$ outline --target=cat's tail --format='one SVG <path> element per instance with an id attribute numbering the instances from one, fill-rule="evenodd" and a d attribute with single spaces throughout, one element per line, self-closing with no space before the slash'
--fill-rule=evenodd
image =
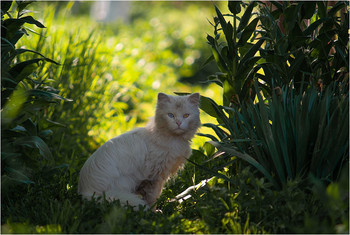
<path id="1" fill-rule="evenodd" d="M 117 190 L 111 190 L 105 192 L 105 196 L 106 200 L 111 202 L 115 200 L 119 200 L 122 205 L 129 205 L 134 207 L 134 211 L 139 209 L 139 205 L 144 206 L 148 209 L 150 208 L 146 202 L 138 195 L 130 192 Z M 98 195 L 90 193 L 81 193 L 82 197 L 86 199 L 90 200 L 94 197 L 97 197 L 102 195 Z"/>

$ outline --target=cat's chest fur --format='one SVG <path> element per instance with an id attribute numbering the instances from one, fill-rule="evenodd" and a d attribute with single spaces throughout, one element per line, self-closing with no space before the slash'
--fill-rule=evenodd
<path id="1" fill-rule="evenodd" d="M 169 177 L 169 175 L 174 174 L 184 164 L 186 160 L 191 154 L 191 149 L 189 145 L 189 142 L 181 138 L 177 138 L 172 136 L 150 135 L 149 130 L 144 129 L 144 134 L 149 137 L 144 139 L 148 150 L 145 157 L 145 167 L 144 172 L 146 173 L 145 177 L 150 180 L 151 180 L 160 176 L 165 179 Z"/>

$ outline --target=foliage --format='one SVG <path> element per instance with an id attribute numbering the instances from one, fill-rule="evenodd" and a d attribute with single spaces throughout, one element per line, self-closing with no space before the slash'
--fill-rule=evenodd
<path id="1" fill-rule="evenodd" d="M 2 233 L 306 233 L 345 233 L 349 231 L 348 216 L 348 169 L 338 160 L 336 174 L 343 168 L 342 176 L 330 175 L 329 180 L 339 179 L 325 186 L 317 174 L 303 177 L 288 178 L 281 184 L 273 162 L 266 171 L 273 178 L 270 182 L 259 170 L 238 158 L 249 154 L 254 158 L 257 147 L 261 156 L 266 156 L 273 143 L 267 141 L 263 147 L 264 135 L 254 127 L 259 125 L 278 136 L 285 133 L 278 128 L 294 129 L 287 125 L 295 124 L 298 129 L 288 135 L 298 134 L 305 114 L 314 129 L 314 122 L 323 123 L 345 135 L 346 127 L 342 131 L 336 121 L 342 116 L 347 119 L 348 94 L 332 92 L 331 88 L 317 90 L 313 87 L 304 94 L 283 86 L 280 94 L 274 94 L 272 89 L 262 95 L 259 90 L 251 91 L 243 85 L 240 90 L 260 95 L 255 103 L 243 103 L 248 97 L 243 95 L 240 99 L 241 106 L 220 106 L 207 97 L 218 97 L 220 87 L 214 84 L 207 87 L 188 86 L 176 82 L 181 77 L 192 77 L 207 56 L 205 50 L 203 19 L 212 14 L 206 6 L 210 3 L 177 3 L 139 2 L 133 5 L 134 13 L 130 23 L 99 24 L 84 16 L 74 17 L 70 12 L 73 2 L 60 4 L 61 10 L 57 11 L 55 3 L 42 2 L 34 7 L 42 13 L 46 28 L 17 42 L 23 48 L 32 48 L 60 62 L 61 66 L 46 63 L 36 69 L 36 76 L 60 89 L 60 96 L 72 98 L 73 102 L 60 104 L 46 109 L 44 114 L 38 112 L 38 118 L 49 118 L 54 121 L 39 123 L 40 128 L 51 128 L 54 132 L 48 142 L 56 162 L 65 163 L 54 167 L 40 160 L 42 167 L 33 171 L 30 178 L 35 184 L 25 184 L 12 190 L 6 197 L 2 197 Z M 198 145 L 198 136 L 194 140 L 194 146 L 200 146 L 192 155 L 184 170 L 168 182 L 156 206 L 163 212 L 134 211 L 129 207 L 121 207 L 118 202 L 109 203 L 83 200 L 77 193 L 79 171 L 86 158 L 105 140 L 144 123 L 154 109 L 155 96 L 158 91 L 169 93 L 176 91 L 187 92 L 202 92 L 202 109 L 213 117 L 201 116 L 203 122 L 212 122 L 214 117 L 220 124 L 206 123 L 202 130 L 206 129 L 204 136 L 221 140 L 222 144 L 227 144 L 236 154 L 216 152 L 214 146 L 208 143 Z M 245 46 L 241 47 L 237 38 L 238 63 L 243 70 L 250 66 L 248 81 L 243 76 L 240 84 L 253 84 L 254 78 L 264 74 L 262 69 L 256 74 L 262 62 L 273 68 L 271 63 L 265 63 L 261 52 L 264 44 L 242 64 L 241 56 L 254 44 L 247 37 L 258 38 L 258 31 L 247 29 L 257 16 L 261 21 L 263 16 L 255 13 L 242 13 L 251 5 L 240 2 L 230 2 L 231 15 L 222 17 L 235 17 L 241 27 L 237 36 Z M 320 132 L 327 133 L 329 145 L 336 140 L 327 128 L 311 134 L 315 141 L 319 138 L 322 149 L 331 150 L 321 145 L 327 141 Z M 285 116 L 296 115 L 299 121 L 288 119 L 280 123 L 278 114 L 286 110 Z M 218 50 L 225 57 L 225 44 L 218 41 Z M 15 62 L 33 59 L 24 52 Z M 219 17 L 213 22 L 219 32 Z M 266 80 L 264 89 L 268 90 L 269 85 Z M 222 8 L 223 3 L 218 3 L 217 9 Z M 244 14 L 247 22 L 242 24 Z M 307 152 L 312 158 L 316 154 Z M 248 115 L 257 114 L 255 119 Z M 56 127 L 49 125 L 60 122 Z M 247 63 L 249 58 L 255 63 Z M 259 87 L 264 85 L 261 79 Z M 285 145 L 291 147 L 294 142 Z M 274 187 L 273 180 L 279 188 Z M 319 107 L 321 112 L 314 111 Z M 39 59 L 43 56 L 35 54 Z M 301 140 L 307 139 L 300 135 Z"/>
<path id="2" fill-rule="evenodd" d="M 256 178 L 253 168 L 245 167 L 224 172 L 233 181 L 229 183 L 217 177 L 208 180 L 205 186 L 193 189 L 182 202 L 174 199 L 178 193 L 179 185 L 188 185 L 193 165 L 188 164 L 175 180 L 169 182 L 158 202 L 159 208 L 163 211 L 157 213 L 142 210 L 135 211 L 127 207 L 121 207 L 118 202 L 109 203 L 105 201 L 101 203 L 83 200 L 77 194 L 77 183 L 75 179 L 76 175 L 65 168 L 57 169 L 56 174 L 47 174 L 37 175 L 39 184 L 28 185 L 28 192 L 25 197 L 19 192 L 10 198 L 3 198 L 2 217 L 2 232 L 12 232 L 59 233 L 268 233 L 301 233 L 305 232 L 334 233 L 345 233 L 349 230 L 348 219 L 349 208 L 348 203 L 348 174 L 342 174 L 339 183 L 331 183 L 327 188 L 321 184 L 314 184 L 306 180 L 289 181 L 285 188 L 279 191 L 271 190 L 271 184 L 262 178 Z"/>
<path id="3" fill-rule="evenodd" d="M 348 34 L 349 22 L 348 1 L 339 1 L 331 3 L 327 1 L 309 2 L 293 2 L 285 1 L 281 3 L 275 1 L 264 4 L 259 4 L 259 16 L 261 20 L 261 27 L 264 32 L 264 37 L 266 41 L 265 47 L 259 50 L 263 59 L 259 65 L 263 70 L 264 73 L 257 74 L 258 78 L 264 80 L 270 88 L 281 87 L 292 83 L 296 89 L 306 90 L 309 84 L 315 84 L 319 83 L 320 86 L 326 86 L 335 81 L 343 86 L 343 92 L 346 93 L 348 89 L 349 57 L 349 41 Z"/>
<path id="4" fill-rule="evenodd" d="M 340 170 L 348 160 L 349 145 L 348 141 L 349 131 L 349 108 L 348 95 L 337 95 L 337 89 L 334 85 L 328 87 L 322 94 L 314 87 L 310 88 L 303 94 L 294 94 L 293 89 L 283 89 L 281 98 L 274 94 L 272 99 L 263 99 L 256 86 L 259 103 L 248 102 L 239 109 L 217 105 L 213 100 L 209 100 L 210 104 L 209 108 L 214 108 L 219 125 L 204 124 L 214 129 L 220 141 L 215 136 L 207 135 L 215 142 L 211 142 L 219 150 L 240 158 L 255 166 L 277 189 L 286 184 L 288 180 L 293 180 L 307 177 L 310 173 L 315 177 L 328 183 L 338 179 Z M 206 111 L 206 106 L 201 107 Z M 232 163 L 228 162 L 227 167 Z"/>
<path id="5" fill-rule="evenodd" d="M 208 44 L 211 45 L 213 55 L 208 60 L 216 59 L 215 60 L 221 72 L 216 73 L 215 75 L 209 76 L 209 82 L 215 82 L 223 88 L 223 104 L 226 106 L 237 105 L 246 100 L 250 97 L 254 97 L 250 90 L 251 85 L 254 75 L 257 71 L 256 63 L 260 60 L 261 57 L 255 55 L 258 51 L 265 40 L 264 38 L 260 38 L 255 44 L 251 43 L 256 39 L 255 29 L 259 21 L 259 17 L 254 17 L 253 9 L 256 5 L 255 1 L 250 2 L 246 7 L 244 13 L 240 19 L 238 15 L 241 11 L 241 6 L 247 5 L 239 1 L 229 1 L 228 7 L 232 14 L 227 14 L 223 15 L 218 8 L 219 7 L 214 6 L 218 17 L 214 17 L 214 23 L 210 23 L 214 28 L 214 37 L 207 35 Z M 229 21 L 227 23 L 224 16 L 231 16 L 233 23 Z M 222 33 L 225 39 L 222 43 L 220 39 Z M 248 43 L 248 41 L 254 33 L 253 38 Z M 239 21 L 239 24 L 237 28 L 237 21 Z"/>
<path id="6" fill-rule="evenodd" d="M 327 3 L 321 2 L 317 4 L 301 2 L 295 3 L 284 2 L 283 4 L 276 2 L 260 4 L 258 16 L 250 21 L 255 2 L 250 2 L 241 18 L 237 30 L 235 24 L 243 2 L 229 2 L 228 7 L 232 14 L 234 21 L 234 26 L 226 22 L 223 14 L 216 8 L 217 16 L 213 25 L 215 38 L 207 36 L 209 43 L 212 47 L 213 55 L 222 73 L 215 74 L 214 81 L 223 87 L 223 106 L 219 106 L 212 100 L 202 96 L 202 109 L 208 114 L 216 118 L 220 125 L 206 124 L 205 126 L 212 128 L 218 136 L 204 135 L 211 138 L 219 150 L 241 158 L 253 165 L 278 188 L 287 183 L 287 179 L 303 178 L 310 173 L 327 182 L 337 180 L 341 168 L 348 156 L 348 97 L 347 93 L 348 83 L 348 21 L 337 17 L 337 13 L 348 6 L 343 2 L 339 2 L 327 11 Z M 220 33 L 217 25 L 221 25 L 221 29 L 226 39 L 226 43 L 219 43 Z M 255 44 L 247 44 L 247 39 L 255 40 L 255 32 L 262 36 Z M 253 93 L 251 86 L 255 78 L 256 85 Z M 275 11 L 267 7 L 269 4 L 277 7 Z M 263 99 L 260 90 L 264 91 L 263 95 L 272 98 Z M 276 24 L 275 19 L 279 19 L 284 24 Z M 260 56 L 253 56 L 259 51 Z M 345 18 L 349 13 L 343 12 Z M 250 100 L 244 94 L 249 94 Z M 345 128 L 340 124 L 345 122 Z M 261 19 L 261 26 L 257 24 Z M 302 32 L 299 28 L 306 28 Z M 315 88 L 318 82 L 319 89 Z M 331 87 L 326 89 L 326 84 Z M 250 45 L 248 51 L 246 45 Z"/>
<path id="7" fill-rule="evenodd" d="M 348 91 L 349 58 L 348 33 L 349 23 L 348 19 L 347 2 L 339 1 L 328 9 L 328 2 L 293 2 L 285 1 L 281 3 L 275 1 L 263 3 L 252 1 L 247 5 L 241 1 L 228 1 L 228 8 L 232 14 L 222 14 L 219 9 L 215 7 L 217 15 L 211 24 L 214 29 L 214 36 L 207 35 L 208 44 L 212 47 L 212 55 L 208 61 L 215 59 L 220 71 L 209 77 L 209 82 L 215 82 L 223 88 L 223 104 L 228 107 L 255 97 L 255 90 L 251 88 L 254 83 L 252 79 L 256 78 L 264 89 L 265 95 L 272 95 L 272 89 L 293 84 L 295 88 L 305 90 L 310 83 L 325 86 L 336 80 L 342 84 L 344 93 Z M 244 14 L 238 18 L 243 6 L 245 6 Z M 232 17 L 233 23 L 226 21 L 225 17 Z M 254 12 L 256 6 L 260 7 L 258 13 Z M 219 39 L 224 36 L 224 40 Z"/>
<path id="8" fill-rule="evenodd" d="M 42 62 L 49 62 L 57 67 L 58 63 L 44 56 L 39 52 L 29 49 L 16 47 L 16 45 L 23 36 L 28 34 L 29 29 L 23 25 L 29 24 L 34 25 L 40 28 L 46 27 L 31 16 L 26 16 L 27 11 L 24 9 L 32 2 L 18 1 L 15 3 L 11 1 L 2 1 L 1 6 L 1 98 L 2 113 L 1 124 L 1 143 L 2 185 L 3 193 L 8 193 L 9 187 L 20 183 L 28 184 L 34 182 L 30 179 L 30 175 L 41 167 L 44 163 L 53 163 L 54 159 L 46 141 L 53 134 L 52 130 L 43 127 L 43 122 L 53 123 L 47 118 L 46 112 L 51 103 L 57 103 L 57 100 L 68 100 L 57 94 L 59 91 L 50 86 L 50 79 L 39 76 L 35 72 Z M 16 10 L 16 16 L 13 18 L 10 12 L 11 7 Z M 29 54 L 26 60 L 21 59 L 22 54 Z M 36 56 L 39 58 L 32 58 Z"/>

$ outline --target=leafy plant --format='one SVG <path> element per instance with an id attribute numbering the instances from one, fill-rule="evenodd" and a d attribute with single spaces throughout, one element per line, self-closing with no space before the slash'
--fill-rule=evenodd
<path id="1" fill-rule="evenodd" d="M 256 77 L 265 81 L 270 88 L 280 87 L 287 85 L 293 84 L 295 89 L 307 90 L 308 84 L 316 84 L 323 87 L 329 85 L 333 80 L 338 82 L 344 87 L 342 92 L 346 93 L 348 89 L 349 48 L 348 41 L 349 15 L 347 1 L 339 1 L 331 4 L 329 1 L 307 2 L 297 2 L 285 1 L 281 4 L 278 0 L 259 4 L 259 18 L 261 22 L 260 26 L 266 40 L 265 46 L 259 50 L 262 59 L 258 67 L 262 68 L 263 72 L 256 73 Z"/>
<path id="2" fill-rule="evenodd" d="M 32 1 L 16 1 L 16 17 L 12 17 L 10 9 L 14 2 L 10 1 L 1 1 L 1 102 L 2 110 L 1 127 L 2 131 L 1 138 L 2 186 L 4 190 L 10 185 L 17 183 L 34 183 L 29 177 L 33 170 L 38 169 L 39 165 L 53 162 L 53 156 L 45 140 L 51 136 L 53 132 L 49 129 L 43 129 L 39 123 L 43 121 L 51 122 L 45 118 L 45 112 L 51 103 L 56 103 L 57 100 L 67 100 L 57 94 L 58 91 L 49 86 L 49 79 L 43 79 L 37 76 L 35 72 L 42 62 L 48 62 L 58 65 L 58 63 L 44 56 L 40 53 L 36 51 L 24 48 L 16 48 L 16 44 L 24 35 L 28 35 L 28 31 L 33 31 L 23 25 L 27 24 L 34 25 L 40 28 L 46 27 L 31 16 L 24 16 L 27 12 L 25 9 Z M 21 56 L 25 53 L 31 53 L 35 58 L 28 59 L 22 61 Z"/>
<path id="3" fill-rule="evenodd" d="M 220 125 L 208 124 L 203 125 L 215 130 L 217 137 L 206 134 L 202 135 L 211 138 L 218 149 L 245 160 L 254 166 L 278 188 L 286 184 L 288 179 L 303 178 L 310 173 L 329 183 L 337 178 L 343 163 L 348 157 L 347 128 L 343 129 L 339 124 L 348 119 L 347 109 L 348 63 L 348 39 L 347 35 L 348 21 L 342 18 L 347 16 L 348 12 L 342 12 L 348 5 L 343 2 L 338 2 L 327 11 L 327 3 L 285 2 L 249 3 L 236 28 L 237 15 L 244 3 L 228 1 L 228 6 L 232 15 L 224 15 L 215 7 L 217 15 L 214 19 L 214 37 L 208 36 L 207 39 L 212 47 L 213 56 L 221 72 L 209 78 L 224 88 L 223 106 L 217 105 L 215 101 L 202 96 L 202 109 L 208 114 L 216 118 Z M 247 39 L 255 40 L 258 34 L 262 37 L 254 44 L 247 43 Z M 259 6 L 259 13 L 252 19 L 254 6 Z M 226 41 L 221 44 L 219 30 L 224 34 Z M 233 26 L 223 17 L 233 17 Z M 254 82 L 256 85 L 254 90 L 251 86 Z M 258 51 L 261 56 L 254 56 Z M 325 86 L 332 86 L 327 91 Z M 337 14 L 340 10 L 344 15 Z M 254 98 L 257 103 L 253 103 Z"/>
<path id="4" fill-rule="evenodd" d="M 240 109 L 236 108 L 217 105 L 214 101 L 207 98 L 211 106 L 202 106 L 202 109 L 216 117 L 219 125 L 203 124 L 209 127 L 213 128 L 219 138 L 206 134 L 201 134 L 212 139 L 212 143 L 218 150 L 245 160 L 258 169 L 278 189 L 289 180 L 304 178 L 310 174 L 328 183 L 338 179 L 340 171 L 348 158 L 349 145 L 348 140 L 348 133 L 349 108 L 348 95 L 336 95 L 336 88 L 334 84 L 321 93 L 314 87 L 310 88 L 303 94 L 295 94 L 292 89 L 285 88 L 282 92 L 283 96 L 279 98 L 275 93 L 272 98 L 263 99 L 256 85 L 258 103 L 250 102 L 242 105 Z"/>
<path id="5" fill-rule="evenodd" d="M 262 37 L 255 43 L 251 43 L 257 39 L 255 31 L 260 17 L 254 17 L 256 14 L 252 11 L 257 4 L 254 0 L 247 5 L 241 1 L 228 1 L 228 8 L 232 14 L 222 14 L 219 9 L 215 6 L 217 17 L 214 17 L 214 23 L 210 23 L 214 28 L 214 37 L 207 35 L 208 43 L 211 47 L 213 55 L 207 61 L 215 60 L 220 71 L 214 75 L 209 76 L 208 82 L 215 82 L 223 88 L 223 105 L 228 106 L 237 105 L 251 97 L 255 97 L 250 88 L 255 74 L 259 68 L 255 64 L 262 58 L 255 55 L 266 40 Z M 246 6 L 244 13 L 240 19 L 238 16 L 243 6 Z M 225 17 L 232 17 L 232 22 L 226 21 Z M 223 43 L 220 39 L 222 33 L 224 39 Z M 252 40 L 248 41 L 252 36 Z M 237 27 L 237 20 L 239 23 Z"/>
<path id="6" fill-rule="evenodd" d="M 222 14 L 219 9 L 215 7 L 217 15 L 211 24 L 214 28 L 214 36 L 207 35 L 208 44 L 212 47 L 212 55 L 207 61 L 215 60 L 220 71 L 210 76 L 208 82 L 215 82 L 223 88 L 223 105 L 230 106 L 255 97 L 255 90 L 251 89 L 254 79 L 258 80 L 263 89 L 265 95 L 271 96 L 273 89 L 293 83 L 295 89 L 305 90 L 310 83 L 325 86 L 334 81 L 341 82 L 344 94 L 348 90 L 349 62 L 348 30 L 349 26 L 347 6 L 348 2 L 339 1 L 332 6 L 326 2 L 290 2 L 286 1 L 282 3 L 274 1 L 265 3 L 252 1 L 248 4 L 238 1 L 228 1 L 228 8 L 232 14 Z M 239 19 L 238 15 L 245 5 L 245 12 Z M 232 23 L 225 19 L 232 16 Z M 255 6 L 259 9 L 255 14 Z"/>

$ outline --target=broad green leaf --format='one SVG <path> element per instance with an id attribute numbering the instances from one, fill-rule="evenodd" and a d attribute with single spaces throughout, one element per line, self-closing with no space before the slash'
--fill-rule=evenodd
<path id="1" fill-rule="evenodd" d="M 11 20 L 10 22 L 11 23 L 11 21 L 16 21 L 17 22 L 21 24 L 21 25 L 25 23 L 32 24 L 33 24 L 40 28 L 45 28 L 45 26 L 38 21 L 36 20 L 31 16 L 24 16 L 26 17 L 22 17 L 18 19 L 8 19 Z"/>
<path id="2" fill-rule="evenodd" d="M 213 106 L 216 105 L 215 101 L 207 97 L 203 96 L 201 96 L 200 101 L 200 109 L 201 109 L 207 113 L 209 115 L 218 119 L 220 119 L 219 118 Z"/>
<path id="3" fill-rule="evenodd" d="M 28 119 L 22 123 L 23 127 L 27 130 L 29 136 L 36 136 L 37 134 L 37 127 L 35 123 L 33 122 L 31 118 Z"/>
<path id="4" fill-rule="evenodd" d="M 20 145 L 27 146 L 32 148 L 36 148 L 38 149 L 41 156 L 48 160 L 53 160 L 52 154 L 48 146 L 47 145 L 40 137 L 36 136 L 24 136 L 26 137 L 21 137 L 16 139 L 14 142 L 15 145 Z"/>
<path id="5" fill-rule="evenodd" d="M 18 63 L 11 68 L 9 72 L 11 75 L 14 81 L 18 82 L 22 81 L 25 77 L 29 76 L 37 67 L 37 64 L 44 59 L 32 59 L 22 62 Z"/>
<path id="6" fill-rule="evenodd" d="M 34 184 L 34 182 L 29 179 L 29 177 L 24 174 L 20 171 L 12 168 L 10 167 L 5 167 L 4 170 L 6 172 L 8 172 L 8 177 L 12 180 L 14 180 L 22 183 L 29 184 Z"/>

